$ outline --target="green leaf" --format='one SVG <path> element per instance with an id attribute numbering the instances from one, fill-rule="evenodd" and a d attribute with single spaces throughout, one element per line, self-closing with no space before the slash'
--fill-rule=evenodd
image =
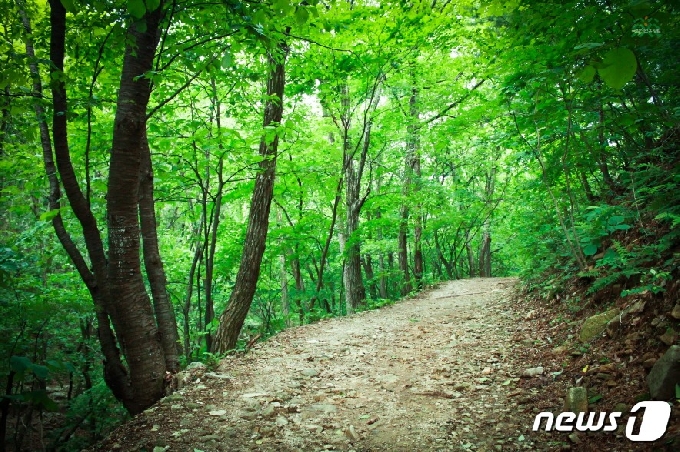
<path id="1" fill-rule="evenodd" d="M 574 47 L 575 50 L 588 49 L 593 49 L 599 47 L 601 47 L 605 43 L 593 42 L 589 43 L 586 43 L 578 45 Z"/>
<path id="2" fill-rule="evenodd" d="M 150 12 L 152 12 L 156 10 L 160 5 L 160 0 L 146 0 L 146 10 Z"/>
<path id="3" fill-rule="evenodd" d="M 583 247 L 583 251 L 584 255 L 589 256 L 595 255 L 597 252 L 598 247 L 591 243 Z"/>
<path id="4" fill-rule="evenodd" d="M 34 364 L 32 364 L 31 369 L 34 374 L 37 378 L 41 380 L 45 380 L 48 377 L 49 373 L 49 369 L 45 366 Z"/>
<path id="5" fill-rule="evenodd" d="M 595 395 L 589 398 L 588 401 L 590 403 L 595 403 L 602 399 L 603 397 L 604 396 L 597 394 L 599 395 Z"/>
<path id="6" fill-rule="evenodd" d="M 296 9 L 295 13 L 295 17 L 298 24 L 298 25 L 302 25 L 308 20 L 309 16 L 309 14 L 305 7 L 300 7 Z"/>
<path id="7" fill-rule="evenodd" d="M 39 217 L 40 221 L 50 221 L 58 215 L 60 211 L 60 209 L 55 209 L 42 213 Z"/>
<path id="8" fill-rule="evenodd" d="M 32 362 L 28 358 L 21 356 L 15 356 L 10 357 L 10 367 L 13 371 L 22 376 L 25 372 L 28 369 L 32 366 Z"/>
<path id="9" fill-rule="evenodd" d="M 617 225 L 623 223 L 623 222 L 625 218 L 624 217 L 619 215 L 616 215 L 609 218 L 608 223 L 611 225 Z"/>
<path id="10" fill-rule="evenodd" d="M 139 19 L 143 17 L 146 12 L 146 7 L 143 0 L 128 0 L 128 11 L 134 18 Z"/>
<path id="11" fill-rule="evenodd" d="M 76 0 L 61 0 L 62 5 L 63 5 L 67 12 L 74 13 L 76 12 L 75 1 Z"/>
<path id="12" fill-rule="evenodd" d="M 610 51 L 606 54 L 602 63 L 602 67 L 598 69 L 598 73 L 607 85 L 614 89 L 621 89 L 628 81 L 632 80 L 637 68 L 637 61 L 633 52 L 625 48 L 617 48 Z"/>
<path id="13" fill-rule="evenodd" d="M 223 56 L 221 61 L 221 65 L 223 69 L 226 69 L 232 66 L 233 62 L 233 56 L 230 52 L 226 52 Z"/>
<path id="14" fill-rule="evenodd" d="M 592 82 L 594 77 L 596 73 L 596 69 L 592 66 L 588 65 L 580 71 L 577 77 L 579 80 L 585 83 L 589 83 Z"/>

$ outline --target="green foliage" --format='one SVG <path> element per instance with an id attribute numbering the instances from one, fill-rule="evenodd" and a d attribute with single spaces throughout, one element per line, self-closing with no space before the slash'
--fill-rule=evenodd
<path id="1" fill-rule="evenodd" d="M 159 241 L 170 294 L 183 337 L 185 361 L 200 359 L 215 368 L 221 357 L 207 349 L 221 313 L 226 308 L 240 263 L 254 182 L 258 174 L 260 138 L 280 138 L 280 149 L 268 237 L 256 293 L 238 345 L 242 349 L 258 335 L 263 340 L 284 328 L 346 314 L 343 270 L 349 244 L 360 243 L 366 297 L 358 311 L 378 308 L 399 300 L 405 279 L 398 257 L 400 225 L 406 225 L 409 271 L 412 280 L 417 221 L 421 226 L 420 244 L 425 264 L 421 284 L 478 275 L 485 234 L 490 237 L 491 275 L 521 275 L 527 288 L 550 300 L 563 300 L 573 313 L 581 309 L 588 295 L 620 286 L 622 296 L 645 293 L 662 295 L 677 274 L 680 215 L 679 124 L 677 49 L 680 30 L 677 8 L 667 2 L 517 1 L 414 3 L 332 2 L 327 5 L 276 0 L 262 3 L 192 3 L 173 10 L 153 71 L 138 76 L 154 84 L 147 131 L 152 151 Z M 32 84 L 23 47 L 26 32 L 12 3 L 3 14 L 0 98 L 0 314 L 0 371 L 4 380 L 14 371 L 17 379 L 7 397 L 18 407 L 54 408 L 41 384 L 74 381 L 72 398 L 61 409 L 69 418 L 62 432 L 79 425 L 66 447 L 77 450 L 104 434 L 124 416 L 103 383 L 90 296 L 52 232 L 51 222 L 60 217 L 79 250 L 86 247 L 64 192 L 59 210 L 46 203 L 47 185 L 39 156 L 40 135 L 33 107 Z M 143 29 L 146 15 L 160 6 L 159 0 L 129 0 L 114 6 L 61 0 L 69 13 L 66 68 L 53 76 L 66 83 L 69 102 L 66 114 L 75 174 L 98 222 L 104 222 L 112 122 L 128 23 Z M 283 39 L 289 47 L 283 124 L 263 129 L 262 118 L 268 68 L 263 57 Z M 370 118 L 371 132 L 360 191 L 361 207 L 358 230 L 349 237 L 341 236 L 347 216 L 343 153 L 344 137 L 360 152 Z M 49 81 L 47 10 L 31 6 L 39 71 Z M 647 33 L 644 8 L 656 11 L 658 33 Z M 417 149 L 421 174 L 417 178 L 405 155 Z M 576 281 L 585 289 L 576 296 L 566 289 Z M 365 109 L 373 92 L 378 95 L 375 110 Z M 206 271 L 210 261 L 213 267 L 209 285 Z M 207 297 L 216 315 L 206 313 Z M 53 97 L 48 83 L 43 98 Z"/>

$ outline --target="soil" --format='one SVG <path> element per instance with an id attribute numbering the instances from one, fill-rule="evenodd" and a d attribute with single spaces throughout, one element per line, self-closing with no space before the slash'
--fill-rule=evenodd
<path id="1" fill-rule="evenodd" d="M 458 450 L 488 451 L 551 450 L 676 450 L 667 438 L 679 434 L 677 406 L 664 441 L 653 445 L 630 443 L 622 430 L 606 433 L 532 432 L 535 415 L 542 411 L 560 412 L 568 387 L 588 384 L 589 395 L 599 394 L 601 407 L 590 410 L 604 411 L 621 402 L 631 407 L 644 384 L 644 376 L 627 363 L 633 360 L 614 356 L 608 368 L 591 351 L 580 352 L 571 345 L 567 323 L 551 322 L 555 315 L 534 302 L 518 302 L 514 278 L 480 278 L 445 283 L 420 295 L 381 309 L 324 321 L 287 330 L 255 346 L 247 354 L 228 357 L 213 372 L 201 366 L 179 373 L 178 389 L 156 405 L 119 428 L 91 451 L 376 451 L 435 451 Z"/>

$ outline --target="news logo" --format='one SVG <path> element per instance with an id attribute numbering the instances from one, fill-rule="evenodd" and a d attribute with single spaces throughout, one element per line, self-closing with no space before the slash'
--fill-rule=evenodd
<path id="1" fill-rule="evenodd" d="M 545 431 L 555 430 L 562 432 L 571 432 L 575 430 L 583 432 L 590 431 L 594 432 L 601 431 L 609 432 L 617 430 L 619 421 L 623 414 L 622 412 L 579 413 L 569 412 L 559 413 L 556 418 L 551 412 L 541 412 L 536 416 L 533 426 L 533 432 L 541 429 L 542 420 L 545 420 Z M 644 408 L 644 412 L 638 433 L 634 433 L 637 417 L 632 415 L 628 420 L 625 431 L 626 438 L 634 442 L 652 442 L 662 437 L 666 431 L 670 419 L 671 407 L 667 402 L 659 401 L 645 401 L 637 403 L 629 412 L 633 414 Z"/>

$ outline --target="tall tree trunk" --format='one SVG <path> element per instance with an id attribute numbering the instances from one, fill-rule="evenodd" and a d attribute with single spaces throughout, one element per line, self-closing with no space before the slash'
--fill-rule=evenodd
<path id="1" fill-rule="evenodd" d="M 236 282 L 231 294 L 228 305 L 220 317 L 220 322 L 213 345 L 213 351 L 221 353 L 233 349 L 237 343 L 239 334 L 252 302 L 260 272 L 260 268 L 265 248 L 276 168 L 276 156 L 279 137 L 277 133 L 272 141 L 268 142 L 265 135 L 261 139 L 259 151 L 263 158 L 260 163 L 250 207 L 249 220 L 239 270 L 236 277 Z M 277 125 L 281 122 L 283 110 L 283 96 L 285 81 L 284 67 L 287 50 L 287 45 L 283 41 L 277 48 L 270 50 L 268 57 L 270 68 L 267 84 L 267 100 L 265 108 L 263 126 Z"/>
<path id="2" fill-rule="evenodd" d="M 419 119 L 418 97 L 419 93 L 417 82 L 415 67 L 415 63 L 413 63 L 410 69 L 411 85 L 411 95 L 409 99 L 409 124 L 407 128 L 408 144 L 407 157 L 409 160 L 408 165 L 411 171 L 406 175 L 410 179 L 406 183 L 412 185 L 413 195 L 417 200 L 421 187 L 421 166 L 420 145 L 419 128 L 417 127 Z M 423 284 L 424 263 L 422 249 L 422 205 L 418 200 L 415 207 L 414 224 L 414 244 L 413 251 L 414 267 L 413 272 L 417 290 L 422 290 Z"/>
<path id="3" fill-rule="evenodd" d="M 146 112 L 151 90 L 150 80 L 140 76 L 152 69 L 158 37 L 161 8 L 145 15 L 146 31 L 140 32 L 137 25 L 131 25 L 128 31 L 129 43 L 125 52 L 115 118 L 109 173 L 107 200 L 108 252 L 107 278 L 112 299 L 111 319 L 128 364 L 132 397 L 122 401 L 131 413 L 139 413 L 160 399 L 164 395 L 165 362 L 163 349 L 150 300 L 145 288 L 142 276 L 140 258 L 139 189 L 142 155 L 141 151 L 146 129 Z"/>
<path id="4" fill-rule="evenodd" d="M 491 277 L 491 249 L 490 251 L 491 238 L 489 229 L 488 220 L 484 225 L 484 229 L 482 235 L 478 259 L 479 259 L 479 277 Z"/>
<path id="5" fill-rule="evenodd" d="M 409 210 L 406 204 L 402 205 L 400 214 L 401 220 L 399 225 L 398 238 L 398 262 L 400 271 L 401 271 L 403 280 L 400 292 L 401 296 L 407 296 L 413 289 L 411 282 L 410 273 L 408 263 L 407 234 L 408 226 Z"/>
<path id="6" fill-rule="evenodd" d="M 378 295 L 374 272 L 373 267 L 372 258 L 370 254 L 365 254 L 362 258 L 362 263 L 366 277 L 368 281 L 368 287 L 370 296 L 373 300 L 377 299 Z"/>
<path id="7" fill-rule="evenodd" d="M 183 308 L 183 325 L 184 347 L 184 352 L 187 362 L 191 362 L 192 357 L 191 330 L 190 321 L 191 303 L 194 285 L 194 280 L 198 265 L 202 258 L 204 249 L 202 241 L 200 238 L 196 240 L 194 253 L 187 280 L 187 286 Z M 199 238 L 202 229 L 205 216 L 202 212 L 200 221 L 195 234 Z"/>
<path id="8" fill-rule="evenodd" d="M 154 204 L 154 190 L 151 154 L 145 129 L 142 136 L 139 206 L 139 214 L 143 243 L 143 250 L 144 264 L 151 291 L 155 314 L 165 358 L 166 370 L 173 373 L 179 371 L 179 339 L 176 318 L 167 290 L 167 281 L 159 251 L 156 218 Z"/>
<path id="9" fill-rule="evenodd" d="M 360 242 L 357 233 L 359 222 L 359 198 L 360 176 L 354 166 L 353 160 L 351 157 L 345 166 L 346 194 L 346 205 L 345 236 L 346 242 L 345 251 L 344 280 L 345 288 L 346 310 L 348 315 L 354 313 L 359 304 L 365 297 L 364 289 L 361 270 L 360 249 Z"/>
<path id="10" fill-rule="evenodd" d="M 221 217 L 221 211 L 222 197 L 225 184 L 223 176 L 224 168 L 224 162 L 223 147 L 221 139 L 221 105 L 218 96 L 215 78 L 211 78 L 212 96 L 211 102 L 214 108 L 215 120 L 218 142 L 218 148 L 220 151 L 217 168 L 218 185 L 216 193 L 214 197 L 213 208 L 209 218 L 210 229 L 206 229 L 207 236 L 205 237 L 206 243 L 205 268 L 205 322 L 207 333 L 205 336 L 207 350 L 211 350 L 212 346 L 213 334 L 210 330 L 210 325 L 215 316 L 213 295 L 214 271 L 214 260 L 217 242 L 217 235 Z M 204 187 L 206 192 L 209 190 L 209 173 L 207 175 Z M 203 208 L 208 208 L 205 204 Z"/>
<path id="11" fill-rule="evenodd" d="M 279 244 L 282 248 L 281 254 L 279 255 L 280 273 L 281 295 L 281 309 L 286 327 L 290 327 L 290 303 L 288 287 L 288 278 L 285 247 L 283 236 L 279 240 Z M 281 209 L 277 209 L 277 223 L 280 225 L 282 221 Z"/>

